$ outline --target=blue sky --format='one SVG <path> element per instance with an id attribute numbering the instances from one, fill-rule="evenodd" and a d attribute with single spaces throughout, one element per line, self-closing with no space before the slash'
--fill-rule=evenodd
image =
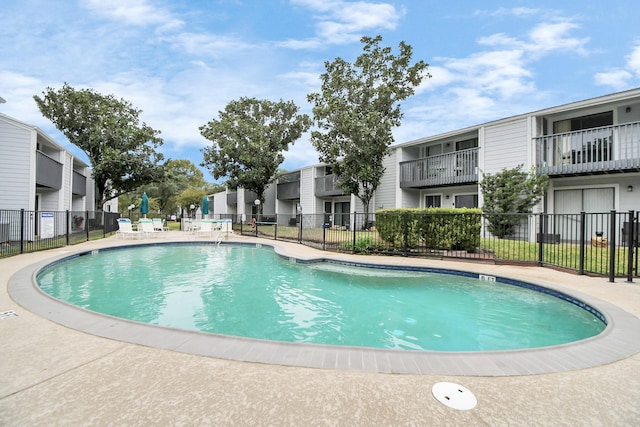
<path id="1" fill-rule="evenodd" d="M 619 0 L 611 2 L 557 1 L 450 1 L 406 0 L 402 1 L 284 0 L 4 0 L 0 15 L 0 96 L 7 101 L 0 105 L 0 112 L 40 127 L 71 151 L 86 160 L 39 112 L 32 98 L 48 87 L 60 88 L 65 81 L 75 88 L 90 88 L 125 99 L 143 111 L 142 120 L 162 133 L 164 144 L 161 149 L 167 158 L 188 159 L 198 166 L 202 160 L 200 149 L 208 143 L 197 129 L 218 115 L 228 102 L 243 96 L 274 100 L 294 100 L 304 113 L 312 114 L 305 95 L 318 91 L 325 61 L 340 57 L 352 61 L 362 52 L 361 35 L 382 35 L 384 44 L 396 48 L 401 39 L 414 47 L 414 59 L 427 62 L 432 78 L 423 82 L 415 95 L 403 103 L 404 123 L 393 132 L 397 144 L 509 116 L 640 86 L 640 16 L 635 0 Z M 317 156 L 306 134 L 289 149 L 282 167 L 289 170 L 317 163 Z"/>

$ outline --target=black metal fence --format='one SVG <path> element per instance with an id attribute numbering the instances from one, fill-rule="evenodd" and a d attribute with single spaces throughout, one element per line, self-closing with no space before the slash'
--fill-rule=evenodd
<path id="1" fill-rule="evenodd" d="M 32 211 L 21 209 L 23 210 L 0 210 L 0 258 L 25 253 L 60 247 L 100 237 L 104 237 L 118 229 L 116 218 L 120 218 L 120 214 L 100 211 Z"/>
<path id="2" fill-rule="evenodd" d="M 390 230 L 387 219 L 384 231 L 376 226 L 376 214 L 365 215 L 361 213 L 306 215 L 256 215 L 240 221 L 234 226 L 244 235 L 296 242 L 323 250 L 353 253 L 467 259 L 499 263 L 513 263 L 544 266 L 575 271 L 579 274 L 607 275 L 612 282 L 615 277 L 625 277 L 629 281 L 638 276 L 638 260 L 639 232 L 638 217 L 634 211 L 624 212 L 611 211 L 602 213 L 556 214 L 505 214 L 497 215 L 468 213 L 462 228 L 460 219 L 446 213 L 401 214 L 392 222 L 396 228 Z"/>
<path id="3" fill-rule="evenodd" d="M 236 214 L 208 215 L 214 219 L 231 219 L 234 230 L 246 235 L 300 243 L 323 250 L 351 253 L 466 259 L 498 263 L 513 263 L 544 266 L 575 271 L 579 274 L 607 275 L 612 282 L 615 277 L 624 277 L 629 281 L 638 276 L 640 233 L 639 219 L 636 211 L 622 212 L 611 211 L 603 213 L 558 214 L 506 214 L 496 215 L 472 213 L 459 214 L 439 213 L 398 213 L 396 219 L 361 213 L 302 215 L 259 215 L 247 216 Z M 119 213 L 95 211 L 70 211 L 52 212 L 20 210 L 0 210 L 0 258 L 18 254 L 60 247 L 105 236 L 116 231 Z"/>

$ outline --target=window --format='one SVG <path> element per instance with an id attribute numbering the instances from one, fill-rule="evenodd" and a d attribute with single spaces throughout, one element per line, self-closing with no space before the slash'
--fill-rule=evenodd
<path id="1" fill-rule="evenodd" d="M 425 207 L 428 208 L 438 208 L 442 206 L 441 203 L 441 195 L 427 195 L 425 198 Z"/>
<path id="2" fill-rule="evenodd" d="M 478 208 L 478 197 L 477 193 L 472 195 L 455 195 L 455 208 L 461 208 L 465 207 L 468 208 Z"/>
<path id="3" fill-rule="evenodd" d="M 467 140 L 457 141 L 456 144 L 456 151 L 459 151 L 468 149 L 478 147 L 478 138 L 472 138 Z"/>
<path id="4" fill-rule="evenodd" d="M 577 214 L 583 211 L 592 213 L 597 212 L 608 212 L 615 208 L 614 199 L 614 188 L 610 187 L 606 188 L 593 188 L 565 190 L 556 190 L 554 193 L 554 212 L 560 214 Z"/>
<path id="5" fill-rule="evenodd" d="M 433 145 L 425 146 L 421 147 L 421 156 L 422 158 L 429 157 L 442 154 L 443 150 L 442 149 L 442 144 L 437 144 Z"/>
<path id="6" fill-rule="evenodd" d="M 558 121 L 553 123 L 553 132 L 554 134 L 595 128 L 605 126 L 611 126 L 613 123 L 613 114 L 612 110 L 607 112 L 584 116 Z"/>

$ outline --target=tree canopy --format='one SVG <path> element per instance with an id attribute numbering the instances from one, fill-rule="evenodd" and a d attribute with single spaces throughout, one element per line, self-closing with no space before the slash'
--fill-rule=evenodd
<path id="1" fill-rule="evenodd" d="M 210 170 L 215 179 L 226 178 L 227 186 L 232 189 L 242 188 L 253 191 L 257 194 L 260 201 L 264 203 L 264 194 L 266 187 L 275 177 L 279 166 L 284 160 L 282 152 L 288 150 L 289 144 L 293 144 L 311 126 L 311 120 L 306 114 L 298 115 L 298 108 L 293 101 L 282 101 L 276 102 L 242 97 L 238 100 L 232 101 L 219 113 L 219 117 L 200 127 L 201 134 L 214 144 L 201 150 L 205 156 L 202 165 Z"/>
<path id="2" fill-rule="evenodd" d="M 100 206 L 109 200 L 136 189 L 145 184 L 160 181 L 163 175 L 162 161 L 163 155 L 155 151 L 164 142 L 157 136 L 161 133 L 140 122 L 139 116 L 142 111 L 135 108 L 126 100 L 116 98 L 112 95 L 103 95 L 91 89 L 76 90 L 65 83 L 61 89 L 56 90 L 49 87 L 43 92 L 43 97 L 34 96 L 35 101 L 43 116 L 50 120 L 71 142 L 85 152 L 91 162 L 92 176 L 96 184 Z"/>
<path id="3" fill-rule="evenodd" d="M 404 42 L 399 43 L 400 54 L 394 55 L 390 47 L 381 47 L 382 36 L 361 38 L 364 52 L 352 64 L 340 58 L 325 63 L 326 72 L 321 75 L 321 92 L 309 94 L 307 98 L 313 105 L 314 120 L 319 130 L 311 131 L 311 142 L 320 154 L 320 160 L 332 166 L 339 186 L 346 193 L 355 195 L 363 202 L 365 214 L 368 214 L 369 203 L 384 173 L 384 159 L 393 140 L 392 128 L 400 125 L 402 116 L 400 102 L 412 95 L 423 79 L 431 76 L 425 71 L 428 65 L 420 60 L 411 66 L 412 47 Z"/>
<path id="4" fill-rule="evenodd" d="M 536 175 L 534 168 L 527 172 L 522 170 L 524 166 L 521 164 L 511 169 L 503 169 L 499 172 L 494 174 L 484 174 L 479 184 L 484 198 L 483 211 L 487 215 L 488 229 L 492 234 L 499 238 L 503 238 L 511 235 L 522 219 L 519 213 L 530 213 L 533 207 L 543 197 L 547 187 L 548 179 L 547 175 Z"/>
<path id="5" fill-rule="evenodd" d="M 191 208 L 192 204 L 196 209 L 201 206 L 204 196 L 207 195 L 207 191 L 205 189 L 193 187 L 190 187 L 185 189 L 176 196 L 176 203 L 180 206 L 182 211 L 186 210 L 192 212 Z"/>
<path id="6" fill-rule="evenodd" d="M 207 191 L 210 185 L 205 180 L 202 171 L 194 164 L 190 160 L 169 160 L 165 163 L 164 168 L 165 172 L 163 180 L 149 185 L 145 187 L 147 194 L 158 201 L 159 209 L 163 212 L 175 211 L 178 205 L 177 196 L 183 191 L 188 188 L 195 188 Z"/>

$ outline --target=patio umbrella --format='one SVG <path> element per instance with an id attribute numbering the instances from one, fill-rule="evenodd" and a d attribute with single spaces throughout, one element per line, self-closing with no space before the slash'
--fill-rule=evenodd
<path id="1" fill-rule="evenodd" d="M 144 218 L 146 218 L 146 215 L 149 211 L 149 203 L 148 198 L 146 194 L 146 192 L 144 192 L 142 196 L 142 201 L 140 207 L 140 213 L 144 215 Z"/>
<path id="2" fill-rule="evenodd" d="M 201 209 L 203 215 L 207 215 L 209 214 L 209 210 L 208 206 L 209 204 L 208 197 L 205 195 L 203 198 Z"/>

